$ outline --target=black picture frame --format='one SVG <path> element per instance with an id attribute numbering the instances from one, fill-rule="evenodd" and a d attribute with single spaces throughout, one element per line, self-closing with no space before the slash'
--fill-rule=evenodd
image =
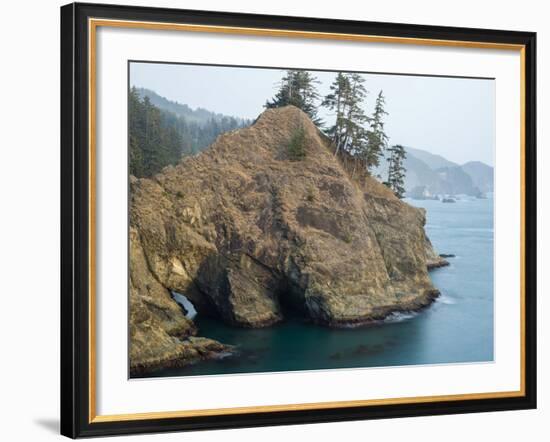
<path id="1" fill-rule="evenodd" d="M 139 433 L 229 428 L 433 415 L 536 408 L 536 111 L 536 33 L 526 32 L 338 20 L 142 7 L 72 3 L 61 8 L 61 291 L 61 434 L 72 438 Z M 321 33 L 337 33 L 451 41 L 521 45 L 524 49 L 524 214 L 524 323 L 524 395 L 520 396 L 346 407 L 326 408 L 315 410 L 296 410 L 190 417 L 168 417 L 133 420 L 95 421 L 91 419 L 90 374 L 88 369 L 90 361 L 90 308 L 89 299 L 90 257 L 89 229 L 90 223 L 89 202 L 90 198 L 88 145 L 89 133 L 89 80 L 88 76 L 89 48 L 88 18 L 98 18 L 167 23 L 179 23 L 264 29 L 275 29 Z"/>

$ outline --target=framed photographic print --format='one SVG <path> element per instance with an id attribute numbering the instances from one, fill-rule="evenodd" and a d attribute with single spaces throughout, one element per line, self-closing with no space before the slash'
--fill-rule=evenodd
<path id="1" fill-rule="evenodd" d="M 535 33 L 74 3 L 61 8 L 61 288 L 61 432 L 72 437 L 303 423 L 535 408 L 536 404 L 536 242 Z"/>

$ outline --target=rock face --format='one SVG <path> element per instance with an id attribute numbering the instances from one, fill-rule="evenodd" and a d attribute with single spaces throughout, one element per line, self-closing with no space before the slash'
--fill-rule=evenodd
<path id="1" fill-rule="evenodd" d="M 325 138 L 303 112 L 290 106 L 265 111 L 253 126 L 221 135 L 212 146 L 198 156 L 186 158 L 176 166 L 167 168 L 151 179 L 131 179 L 130 236 L 130 364 L 134 373 L 172 364 L 184 364 L 228 350 L 225 346 L 214 341 L 192 338 L 198 331 L 170 296 L 170 291 L 186 294 L 200 314 L 212 315 L 232 325 L 247 327 L 263 327 L 282 321 L 288 308 L 315 322 L 329 326 L 341 326 L 359 324 L 382 318 L 394 311 L 418 309 L 429 304 L 439 293 L 430 280 L 427 269 L 440 262 L 424 232 L 425 213 L 401 201 L 386 187 L 374 179 L 354 180 L 334 156 Z M 294 133 L 302 128 L 305 134 L 305 159 L 290 161 L 288 147 Z"/>
<path id="2" fill-rule="evenodd" d="M 178 304 L 172 300 L 169 292 L 150 270 L 148 260 L 145 254 L 139 233 L 134 227 L 130 227 L 130 276 L 129 280 L 130 306 L 129 328 L 130 334 L 130 370 L 132 375 L 138 375 L 160 367 L 183 365 L 202 359 L 207 359 L 231 350 L 229 347 L 212 340 L 194 337 L 197 331 L 192 321 L 186 318 Z"/>

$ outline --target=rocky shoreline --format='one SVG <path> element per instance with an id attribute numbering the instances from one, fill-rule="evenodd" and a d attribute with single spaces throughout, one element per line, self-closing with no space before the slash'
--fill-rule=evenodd
<path id="1" fill-rule="evenodd" d="M 162 369 L 181 367 L 207 360 L 218 359 L 234 353 L 234 347 L 229 345 L 222 344 L 217 341 L 211 339 L 200 337 L 191 337 L 187 339 L 176 341 L 175 344 L 178 350 L 165 359 L 147 360 L 140 361 L 131 365 L 130 373 L 132 377 L 138 377 Z"/>
<path id="2" fill-rule="evenodd" d="M 427 266 L 428 270 L 432 270 L 438 268 L 449 266 L 450 264 L 446 259 L 440 258 L 440 259 L 433 261 L 429 261 L 427 264 Z"/>
<path id="3" fill-rule="evenodd" d="M 373 314 L 371 318 L 363 320 L 328 324 L 331 328 L 356 328 L 374 325 L 382 323 L 393 315 L 397 314 L 418 313 L 432 305 L 441 294 L 439 290 L 435 289 L 428 294 L 427 296 L 417 300 L 418 301 L 403 305 L 398 309 L 390 307 L 386 309 L 381 308 L 377 314 Z M 327 325 L 327 324 L 319 324 L 322 325 Z"/>
<path id="4" fill-rule="evenodd" d="M 204 152 L 165 169 L 151 179 L 130 179 L 130 372 L 136 375 L 161 367 L 187 364 L 219 356 L 230 349 L 224 344 L 196 336 L 200 332 L 172 298 L 170 292 L 185 293 L 199 314 L 211 316 L 233 326 L 256 328 L 270 326 L 284 320 L 285 311 L 291 310 L 307 320 L 330 327 L 357 326 L 379 320 L 395 312 L 414 311 L 428 306 L 439 294 L 428 276 L 428 269 L 449 265 L 433 248 L 424 231 L 425 211 L 413 207 L 398 199 L 388 188 L 372 178 L 354 179 L 334 155 L 327 140 L 303 112 L 290 106 L 265 111 L 251 127 L 223 134 Z M 296 162 L 288 156 L 288 143 L 298 128 L 305 132 L 305 158 Z"/>

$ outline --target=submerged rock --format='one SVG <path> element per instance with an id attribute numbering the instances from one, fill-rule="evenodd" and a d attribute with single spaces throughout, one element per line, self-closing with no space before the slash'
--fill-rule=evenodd
<path id="1" fill-rule="evenodd" d="M 385 186 L 372 178 L 353 179 L 330 149 L 329 142 L 302 111 L 289 107 L 266 110 L 253 126 L 221 135 L 207 150 L 196 156 L 183 159 L 178 165 L 168 167 L 151 179 L 131 179 L 130 230 L 130 367 L 160 366 L 194 360 L 193 349 L 200 353 L 195 340 L 188 338 L 197 332 L 193 322 L 186 317 L 170 295 L 171 291 L 185 294 L 200 314 L 210 315 L 236 326 L 261 327 L 280 322 L 288 308 L 315 322 L 330 326 L 359 324 L 382 318 L 395 311 L 414 310 L 429 304 L 439 293 L 432 284 L 427 270 L 444 261 L 433 249 L 424 231 L 425 212 L 401 201 Z M 302 128 L 305 134 L 305 158 L 296 162 L 289 157 L 288 146 L 293 135 Z M 220 343 L 219 353 L 228 350 Z M 208 357 L 219 351 L 213 348 Z"/>

